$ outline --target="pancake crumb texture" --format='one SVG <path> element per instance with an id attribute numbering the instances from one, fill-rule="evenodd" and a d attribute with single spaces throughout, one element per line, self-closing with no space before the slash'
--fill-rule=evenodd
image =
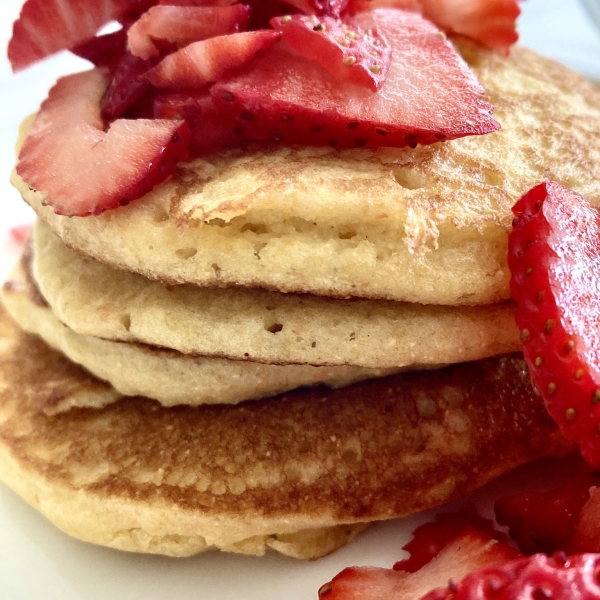
<path id="1" fill-rule="evenodd" d="M 51 416 L 43 408 L 63 394 L 102 393 L 108 388 L 36 338 L 20 331 L 0 309 L 0 478 L 64 531 L 80 539 L 126 550 L 184 556 L 212 548 L 259 555 L 269 547 L 298 557 L 317 558 L 351 539 L 367 522 L 394 517 L 429 508 L 458 497 L 526 461 L 548 454 L 562 454 L 573 448 L 563 440 L 534 393 L 523 360 L 515 356 L 455 366 L 439 371 L 401 374 L 333 391 L 310 389 L 232 407 L 218 406 L 164 408 L 149 399 L 133 398 L 97 410 L 77 409 Z"/>
<path id="2" fill-rule="evenodd" d="M 234 151 L 181 165 L 173 177 L 141 200 L 94 218 L 68 218 L 54 215 L 51 208 L 43 206 L 43 195 L 30 190 L 15 174 L 12 180 L 24 197 L 68 245 L 120 269 L 133 270 L 147 277 L 173 283 L 190 282 L 205 286 L 241 285 L 342 297 L 352 296 L 447 305 L 486 304 L 508 299 L 507 234 L 512 219 L 510 209 L 517 199 L 537 182 L 548 178 L 575 189 L 595 205 L 600 205 L 600 91 L 567 68 L 525 49 L 515 48 L 508 58 L 463 42 L 460 47 L 495 108 L 494 116 L 503 126 L 499 132 L 410 149 L 336 151 L 329 148 L 286 148 L 243 153 Z"/>
<path id="3" fill-rule="evenodd" d="M 54 413 L 72 408 L 75 401 L 80 401 L 77 405 L 99 408 L 126 395 L 141 395 L 158 400 L 164 405 L 234 404 L 246 400 L 270 396 L 302 386 L 324 384 L 334 387 L 344 386 L 360 380 L 387 375 L 396 370 L 368 369 L 357 367 L 315 367 L 308 365 L 269 365 L 253 362 L 190 356 L 169 350 L 141 344 L 114 342 L 75 333 L 55 317 L 47 303 L 41 300 L 34 281 L 27 274 L 31 266 L 26 251 L 1 290 L 1 297 L 8 311 L 23 330 L 40 336 L 49 346 L 61 352 L 74 362 L 83 366 L 97 377 L 109 383 L 121 393 L 66 396 L 50 408 Z"/>
<path id="4" fill-rule="evenodd" d="M 347 301 L 309 296 L 292 295 L 245 288 L 210 289 L 189 285 L 171 285 L 153 281 L 125 271 L 119 271 L 68 249 L 41 220 L 35 227 L 35 278 L 58 319 L 81 335 L 126 342 L 137 342 L 170 348 L 183 353 L 276 364 L 349 365 L 378 369 L 429 366 L 472 360 L 519 350 L 521 345 L 514 319 L 514 306 L 509 304 L 475 307 L 448 307 L 365 300 Z"/>

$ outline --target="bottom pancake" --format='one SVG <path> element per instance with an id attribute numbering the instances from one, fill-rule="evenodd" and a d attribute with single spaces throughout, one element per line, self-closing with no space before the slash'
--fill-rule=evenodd
<path id="1" fill-rule="evenodd" d="M 124 550 L 186 556 L 212 548 L 261 555 L 268 547 L 295 557 L 314 558 L 329 553 L 352 538 L 366 523 L 427 509 L 463 495 L 520 464 L 541 456 L 565 453 L 573 447 L 563 440 L 534 392 L 523 360 L 517 355 L 450 367 L 439 371 L 407 373 L 361 383 L 340 390 L 308 389 L 237 406 L 161 407 L 156 401 L 132 397 L 99 410 L 74 409 L 51 417 L 43 409 L 65 395 L 104 393 L 110 389 L 37 339 L 20 331 L 0 308 L 0 478 L 64 531 L 78 538 Z"/>

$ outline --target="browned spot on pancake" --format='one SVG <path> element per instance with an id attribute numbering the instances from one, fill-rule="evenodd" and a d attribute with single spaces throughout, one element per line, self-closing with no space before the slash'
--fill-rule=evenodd
<path id="1" fill-rule="evenodd" d="M 24 478 L 30 469 L 44 476 L 49 486 L 62 483 L 97 497 L 119 497 L 135 504 L 154 505 L 162 501 L 205 514 L 240 514 L 244 517 L 331 514 L 341 522 L 387 518 L 426 508 L 461 495 L 521 463 L 545 454 L 564 453 L 569 447 L 561 438 L 532 387 L 522 358 L 513 356 L 461 365 L 444 370 L 399 375 L 338 390 L 309 389 L 236 407 L 164 408 L 144 398 L 129 399 L 98 411 L 77 409 L 49 418 L 41 410 L 53 395 L 72 392 L 74 387 L 102 385 L 34 338 L 20 333 L 2 314 L 0 326 L 3 335 L 18 340 L 18 348 L 0 355 L 0 445 L 23 467 Z"/>

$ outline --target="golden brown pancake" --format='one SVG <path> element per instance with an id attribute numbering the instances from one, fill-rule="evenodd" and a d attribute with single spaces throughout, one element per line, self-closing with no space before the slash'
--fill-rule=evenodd
<path id="1" fill-rule="evenodd" d="M 516 466 L 540 456 L 565 453 L 572 447 L 564 441 L 534 392 L 523 360 L 517 355 L 455 366 L 441 370 L 403 374 L 357 384 L 340 390 L 310 389 L 241 405 L 165 408 L 146 398 L 127 399 L 99 410 L 77 408 L 51 417 L 45 409 L 59 397 L 87 393 L 103 393 L 108 387 L 34 337 L 21 332 L 0 308 L 0 479 L 63 530 L 79 539 L 126 550 L 184 556 L 213 548 L 259 555 L 269 548 L 297 557 L 316 558 L 342 545 L 368 522 L 395 517 L 435 506 L 464 494 Z"/>
<path id="2" fill-rule="evenodd" d="M 517 350 L 521 347 L 512 304 L 477 307 L 448 307 L 365 300 L 346 301 L 312 296 L 298 296 L 244 288 L 211 289 L 188 285 L 169 286 L 128 272 L 115 270 L 95 260 L 68 249 L 44 222 L 39 221 L 35 231 L 35 276 L 43 294 L 60 320 L 78 334 L 125 342 L 137 342 L 174 349 L 182 353 L 277 364 L 352 365 L 375 369 L 438 365 L 477 359 Z"/>
<path id="3" fill-rule="evenodd" d="M 308 365 L 268 365 L 254 362 L 190 356 L 174 351 L 141 344 L 114 342 L 77 334 L 58 320 L 41 294 L 29 272 L 33 256 L 27 249 L 1 290 L 0 295 L 8 311 L 23 330 L 40 336 L 48 345 L 61 352 L 74 362 L 83 366 L 96 376 L 110 383 L 120 393 L 97 395 L 92 394 L 65 398 L 52 408 L 57 412 L 79 406 L 99 408 L 126 395 L 142 395 L 159 401 L 164 405 L 234 404 L 244 400 L 270 396 L 302 386 L 321 384 L 338 387 L 369 378 L 382 376 L 396 371 L 347 366 L 331 367 L 315 367 Z"/>
<path id="4" fill-rule="evenodd" d="M 508 57 L 465 43 L 462 51 L 495 108 L 494 117 L 503 126 L 499 132 L 416 148 L 338 151 L 330 148 L 292 148 L 223 153 L 182 165 L 173 177 L 144 198 L 95 218 L 70 218 L 57 216 L 43 204 L 43 195 L 32 191 L 15 175 L 12 180 L 27 201 L 71 247 L 116 267 L 170 283 L 189 282 L 204 286 L 257 286 L 287 292 L 304 292 L 341 297 L 352 296 L 445 305 L 495 303 L 508 299 L 507 235 L 512 219 L 510 208 L 522 194 L 542 180 L 552 179 L 574 189 L 600 206 L 600 91 L 565 67 L 525 49 L 515 48 Z"/>

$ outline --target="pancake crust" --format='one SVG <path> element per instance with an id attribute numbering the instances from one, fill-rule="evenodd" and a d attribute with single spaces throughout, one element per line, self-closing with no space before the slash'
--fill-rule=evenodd
<path id="1" fill-rule="evenodd" d="M 32 191 L 15 175 L 13 181 L 29 204 L 42 216 L 69 246 L 114 266 L 170 283 L 189 282 L 204 286 L 257 286 L 288 292 L 305 292 L 342 297 L 353 296 L 446 305 L 492 303 L 508 299 L 507 235 L 512 219 L 510 208 L 523 193 L 544 179 L 552 179 L 578 191 L 595 205 L 600 205 L 600 91 L 567 68 L 524 49 L 513 49 L 509 58 L 465 43 L 461 49 L 495 107 L 494 117 L 503 125 L 499 132 L 413 149 L 394 149 L 339 151 L 328 148 L 288 148 L 224 153 L 181 166 L 173 177 L 140 201 L 94 218 L 68 218 L 54 215 L 51 208 L 43 206 L 43 195 Z"/>
<path id="2" fill-rule="evenodd" d="M 309 389 L 241 405 L 165 408 L 146 398 L 127 399 L 99 410 L 77 409 L 49 417 L 43 409 L 56 396 L 107 388 L 35 337 L 22 333 L 0 308 L 0 478 L 65 532 L 81 539 L 125 550 L 184 556 L 212 548 L 261 555 L 267 547 L 313 559 L 348 541 L 364 523 L 393 517 L 432 507 L 464 494 L 521 463 L 547 454 L 562 454 L 573 448 L 563 440 L 534 392 L 524 364 L 519 355 L 454 366 L 440 371 L 401 374 L 337 390 Z"/>
<path id="3" fill-rule="evenodd" d="M 141 395 L 160 401 L 164 405 L 234 404 L 241 401 L 269 396 L 299 387 L 322 383 L 334 387 L 344 386 L 360 380 L 387 375 L 396 370 L 367 369 L 347 366 L 335 367 L 315 367 L 308 365 L 268 365 L 252 362 L 189 356 L 174 351 L 133 343 L 118 343 L 76 334 L 55 317 L 29 273 L 33 256 L 27 249 L 7 281 L 3 285 L 0 295 L 10 314 L 25 331 L 38 335 L 50 346 L 61 352 L 74 362 L 83 366 L 96 376 L 110 383 L 120 394 L 82 395 L 75 397 L 82 403 L 74 405 L 73 398 L 67 397 L 51 408 L 57 413 L 75 406 L 98 408 L 121 398 L 121 394 L 130 396 Z"/>
<path id="4" fill-rule="evenodd" d="M 123 271 L 117 271 L 95 260 L 70 251 L 40 220 L 35 229 L 35 276 L 43 294 L 60 320 L 79 334 L 126 342 L 137 342 L 170 348 L 183 353 L 278 364 L 299 363 L 318 365 L 351 365 L 377 369 L 437 365 L 472 360 L 518 350 L 521 346 L 512 304 L 477 307 L 442 307 L 380 301 L 347 301 L 307 296 L 297 296 L 244 288 L 210 289 L 188 285 L 170 286 Z"/>

